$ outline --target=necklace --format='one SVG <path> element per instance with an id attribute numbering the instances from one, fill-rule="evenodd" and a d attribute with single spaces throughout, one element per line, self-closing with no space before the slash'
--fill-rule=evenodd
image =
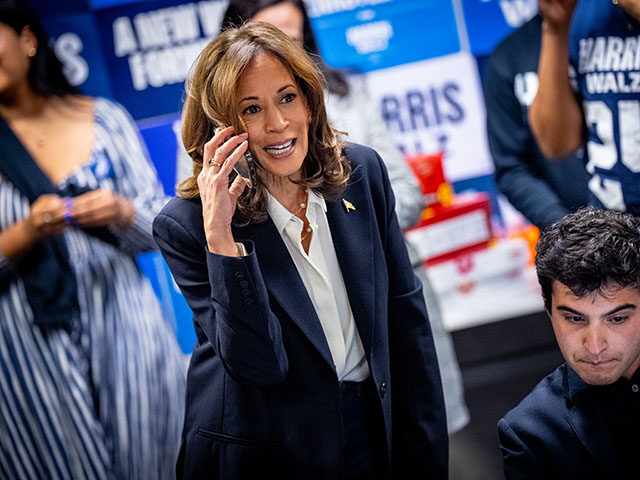
<path id="1" fill-rule="evenodd" d="M 308 225 L 308 221 L 305 216 L 304 218 L 300 218 L 300 214 L 304 211 L 307 206 L 308 192 L 305 187 L 302 192 L 303 196 L 302 200 L 295 206 L 295 210 L 287 208 L 293 215 L 299 218 L 303 221 L 303 227 L 304 231 L 301 235 L 300 240 L 301 244 L 311 234 L 312 230 L 311 226 Z M 307 226 L 304 227 L 305 222 L 307 222 Z"/>
<path id="2" fill-rule="evenodd" d="M 306 227 L 305 231 L 301 236 L 301 242 L 305 242 L 303 241 L 311 234 L 312 230 L 313 229 L 309 226 L 307 227 Z"/>
<path id="3" fill-rule="evenodd" d="M 307 198 L 307 188 L 303 189 L 303 200 L 296 205 L 296 209 L 295 211 L 289 210 L 293 215 L 297 216 L 306 208 L 307 204 L 306 202 Z"/>

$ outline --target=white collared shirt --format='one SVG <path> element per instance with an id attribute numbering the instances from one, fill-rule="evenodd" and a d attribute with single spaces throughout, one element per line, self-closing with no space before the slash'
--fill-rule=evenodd
<path id="1" fill-rule="evenodd" d="M 326 216 L 326 204 L 322 197 L 309 190 L 306 216 L 313 231 L 308 255 L 304 250 L 300 239 L 303 226 L 303 222 L 284 207 L 269 192 L 267 210 L 292 258 L 315 309 L 323 329 L 335 366 L 339 381 L 362 381 L 369 377 L 369 370 L 360 336 L 357 330 Z"/>

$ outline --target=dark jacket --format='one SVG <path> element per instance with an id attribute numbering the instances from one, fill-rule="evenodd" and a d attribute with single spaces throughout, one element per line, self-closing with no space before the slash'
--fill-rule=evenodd
<path id="1" fill-rule="evenodd" d="M 258 478 L 339 478 L 342 445 L 341 398 L 338 379 L 326 339 L 310 299 L 293 262 L 272 220 L 233 229 L 235 240 L 243 242 L 249 253 L 247 257 L 229 258 L 207 252 L 200 199 L 172 199 L 154 222 L 154 236 L 192 310 L 198 339 L 189 368 L 185 425 L 178 469 L 178 477 L 235 479 Z M 355 320 L 366 354 L 383 414 L 394 478 L 447 478 L 447 438 L 445 413 L 437 362 L 420 284 L 413 273 L 394 211 L 394 200 L 382 159 L 370 148 L 351 145 L 344 151 L 354 170 L 347 190 L 335 200 L 327 201 L 327 217 Z M 346 210 L 343 198 L 352 204 L 356 210 Z"/>
<path id="2" fill-rule="evenodd" d="M 483 76 L 484 93 L 487 117 L 487 132 L 489 145 L 495 166 L 495 179 L 499 189 L 514 207 L 520 211 L 527 219 L 540 228 L 545 228 L 570 212 L 587 204 L 589 196 L 587 185 L 589 176 L 585 168 L 585 160 L 579 156 L 571 156 L 562 159 L 548 160 L 540 151 L 528 124 L 528 108 L 536 93 L 538 84 L 537 75 L 541 36 L 541 16 L 537 15 L 502 41 L 491 54 Z"/>
<path id="3" fill-rule="evenodd" d="M 521 403 L 497 423 L 506 480 L 543 479 L 547 480 L 623 479 L 627 478 L 623 472 L 601 409 L 606 408 L 615 408 L 615 405 L 598 405 L 592 395 L 579 395 L 588 385 L 565 363 L 539 383 L 535 388 Z"/>

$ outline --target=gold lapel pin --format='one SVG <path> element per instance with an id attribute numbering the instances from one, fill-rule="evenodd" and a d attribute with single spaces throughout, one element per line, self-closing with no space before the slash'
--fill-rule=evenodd
<path id="1" fill-rule="evenodd" d="M 347 212 L 352 211 L 350 210 L 355 211 L 356 209 L 354 205 L 352 203 L 345 199 L 343 199 L 343 201 L 345 208 Z"/>

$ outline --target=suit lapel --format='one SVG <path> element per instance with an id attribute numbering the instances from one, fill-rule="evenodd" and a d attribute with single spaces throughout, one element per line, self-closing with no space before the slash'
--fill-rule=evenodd
<path id="1" fill-rule="evenodd" d="M 336 253 L 346 287 L 350 304 L 358 330 L 366 352 L 370 355 L 372 342 L 375 295 L 374 283 L 375 273 L 373 258 L 373 232 L 375 217 L 371 203 L 363 188 L 350 188 L 334 201 L 327 201 L 327 217 Z M 335 371 L 335 366 L 321 325 L 309 296 L 288 251 L 271 219 L 264 222 L 234 229 L 234 237 L 239 240 L 249 239 L 254 242 L 258 260 L 268 291 Z M 348 209 L 344 200 L 350 203 L 355 209 Z"/>
<path id="2" fill-rule="evenodd" d="M 374 284 L 375 272 L 373 258 L 373 249 L 372 230 L 375 219 L 369 199 L 363 192 L 362 188 L 348 188 L 340 197 L 333 201 L 327 203 L 327 216 L 336 253 L 346 287 L 350 304 L 358 330 L 366 353 L 370 355 L 372 342 L 375 293 Z"/>
<path id="3" fill-rule="evenodd" d="M 266 222 L 235 229 L 234 236 L 237 240 L 251 239 L 254 243 L 261 272 L 269 293 L 300 329 L 335 372 L 335 367 L 325 335 L 314 307 L 292 259 L 277 229 L 269 218 Z"/>

